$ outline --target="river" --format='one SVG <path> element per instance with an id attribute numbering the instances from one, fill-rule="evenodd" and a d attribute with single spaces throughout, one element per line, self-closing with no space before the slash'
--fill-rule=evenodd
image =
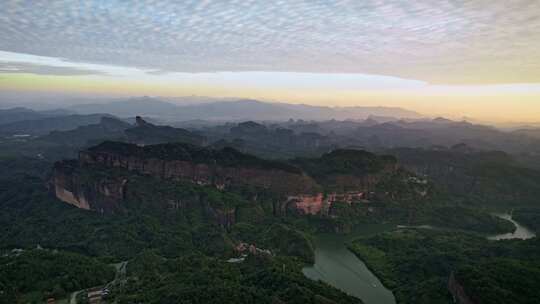
<path id="1" fill-rule="evenodd" d="M 355 238 L 362 236 L 370 235 L 394 229 L 396 226 L 382 225 L 363 225 L 360 231 L 346 235 L 327 234 L 319 235 L 314 239 L 315 251 L 315 264 L 310 267 L 305 267 L 303 270 L 304 275 L 313 280 L 321 280 L 347 293 L 360 299 L 367 304 L 395 304 L 395 299 L 391 291 L 384 287 L 379 280 L 366 266 L 363 262 L 347 249 L 346 243 Z"/>
<path id="2" fill-rule="evenodd" d="M 521 225 L 513 219 L 511 213 L 494 213 L 494 215 L 502 219 L 507 220 L 511 222 L 515 225 L 516 229 L 513 233 L 500 234 L 488 237 L 488 239 L 493 240 L 501 240 L 516 239 L 520 239 L 524 240 L 536 237 L 535 233 L 527 228 Z"/>
<path id="3" fill-rule="evenodd" d="M 316 236 L 314 240 L 315 250 L 315 261 L 314 265 L 303 269 L 304 275 L 313 280 L 320 280 L 345 292 L 360 299 L 367 304 L 396 304 L 395 299 L 391 291 L 384 287 L 379 280 L 366 266 L 363 262 L 347 249 L 346 243 L 361 236 L 366 236 L 395 229 L 397 226 L 385 225 L 364 225 L 359 228 L 357 232 L 346 235 L 328 234 L 323 234 Z M 513 220 L 512 215 L 508 213 L 498 213 L 494 215 L 511 222 L 516 226 L 516 230 L 512 233 L 501 234 L 488 237 L 491 240 L 520 239 L 528 239 L 536 237 L 535 233 Z M 427 226 L 414 227 L 415 228 L 436 229 L 435 227 Z M 398 226 L 398 228 L 414 228 L 405 226 Z"/>

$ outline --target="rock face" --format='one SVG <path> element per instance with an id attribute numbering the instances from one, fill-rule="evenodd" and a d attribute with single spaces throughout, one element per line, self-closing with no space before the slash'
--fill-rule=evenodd
<path id="1" fill-rule="evenodd" d="M 476 304 L 475 302 L 471 300 L 469 296 L 465 293 L 465 291 L 463 287 L 456 279 L 454 273 L 451 273 L 448 283 L 448 289 L 449 291 L 452 295 L 454 299 L 454 302 L 460 304 Z"/>
<path id="2" fill-rule="evenodd" d="M 133 149 L 133 154 L 127 155 L 110 147 L 106 143 L 101 148 L 100 146 L 79 153 L 79 162 L 81 167 L 98 165 L 109 168 L 119 168 L 164 179 L 171 179 L 183 181 L 189 181 L 201 185 L 212 185 L 222 189 L 237 185 L 248 185 L 271 190 L 278 193 L 311 193 L 317 190 L 319 186 L 312 178 L 293 168 L 280 167 L 279 164 L 251 158 L 247 161 L 239 159 L 236 165 L 234 160 L 223 160 L 222 157 L 228 157 L 232 155 L 210 155 L 205 159 L 197 159 L 195 153 L 208 153 L 208 150 L 195 148 L 191 146 L 182 144 L 174 145 L 160 145 L 145 147 L 138 147 L 133 145 L 114 143 L 123 147 Z M 151 152 L 149 148 L 181 148 L 183 149 L 165 158 Z M 241 158 L 247 156 L 235 151 L 233 157 Z M 230 153 L 224 149 L 216 152 Z"/>
<path id="3" fill-rule="evenodd" d="M 287 202 L 293 204 L 300 211 L 305 214 L 309 214 L 313 215 L 318 214 L 326 214 L 333 203 L 338 202 L 343 202 L 348 204 L 359 203 L 366 200 L 368 196 L 365 192 L 355 191 L 350 191 L 343 193 L 336 193 L 336 192 L 325 195 L 323 193 L 309 194 L 304 194 L 287 197 Z"/>
<path id="4" fill-rule="evenodd" d="M 51 190 L 58 199 L 82 209 L 104 212 L 110 211 L 117 209 L 118 205 L 124 198 L 125 188 L 128 180 L 125 178 L 120 178 L 94 179 L 83 176 L 83 172 L 78 169 L 78 163 L 71 161 L 63 161 L 55 164 L 51 181 Z"/>
<path id="5" fill-rule="evenodd" d="M 67 203 L 75 206 L 79 208 L 89 210 L 90 206 L 82 190 L 79 186 L 78 177 L 74 175 L 74 171 L 73 162 L 67 161 L 55 164 L 52 177 L 50 184 L 50 189 L 55 195 L 59 199 Z"/>
<path id="6" fill-rule="evenodd" d="M 357 164 L 350 169 L 333 172 L 333 167 L 339 167 L 339 162 L 321 163 L 318 159 L 303 163 L 314 171 L 320 166 L 325 166 L 324 173 L 315 178 L 299 167 L 280 162 L 265 160 L 239 152 L 230 148 L 215 150 L 198 147 L 187 144 L 165 144 L 146 146 L 116 142 L 106 142 L 99 145 L 80 152 L 78 160 L 69 160 L 56 163 L 51 181 L 50 189 L 60 200 L 80 208 L 105 212 L 122 209 L 131 177 L 136 176 L 149 176 L 169 182 L 186 182 L 198 185 L 211 186 L 222 191 L 245 187 L 272 193 L 273 197 L 280 198 L 273 203 L 274 215 L 280 215 L 286 213 L 288 209 L 292 208 L 303 214 L 326 214 L 334 202 L 343 202 L 350 205 L 369 201 L 375 194 L 377 184 L 386 177 L 395 173 L 398 167 L 393 160 L 380 162 L 373 154 L 357 153 L 364 163 L 367 156 L 371 159 L 368 164 Z M 220 208 L 207 211 L 225 227 L 235 222 L 236 215 L 234 209 Z M 169 209 L 183 208 L 179 202 L 172 200 L 167 205 Z M 346 151 L 348 165 L 355 154 L 351 151 Z M 372 169 L 376 165 L 376 170 Z"/>
<path id="7" fill-rule="evenodd" d="M 129 174 L 92 176 L 91 172 L 107 170 L 116 170 L 155 177 L 160 179 L 189 182 L 199 185 L 208 185 L 224 191 L 231 187 L 246 186 L 264 189 L 282 195 L 301 193 L 318 193 L 321 187 L 310 177 L 297 168 L 283 164 L 261 160 L 229 149 L 218 150 L 210 150 L 183 144 L 166 144 L 142 147 L 125 143 L 107 142 L 101 145 L 79 152 L 79 161 L 69 160 L 56 163 L 49 187 L 56 197 L 65 202 L 84 209 L 107 211 L 117 209 L 124 199 Z M 234 214 L 217 212 L 216 217 L 227 223 L 234 219 Z"/>
<path id="8" fill-rule="evenodd" d="M 324 208 L 328 207 L 329 201 L 324 197 L 323 193 L 315 193 L 317 194 L 309 195 L 304 194 L 293 196 L 289 196 L 286 201 L 293 204 L 297 209 L 305 214 L 318 214 L 322 212 Z"/>

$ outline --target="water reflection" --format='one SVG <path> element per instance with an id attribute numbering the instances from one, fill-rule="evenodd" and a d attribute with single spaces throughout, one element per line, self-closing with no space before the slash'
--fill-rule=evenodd
<path id="1" fill-rule="evenodd" d="M 346 243 L 356 237 L 363 236 L 390 230 L 395 227 L 380 225 L 365 225 L 359 232 L 345 236 L 329 234 L 321 235 L 317 236 L 315 240 L 315 263 L 313 266 L 304 268 L 303 273 L 310 279 L 323 281 L 351 295 L 361 299 L 365 304 L 395 304 L 395 300 L 391 291 L 384 287 L 378 279 L 366 266 L 363 262 L 347 249 Z"/>

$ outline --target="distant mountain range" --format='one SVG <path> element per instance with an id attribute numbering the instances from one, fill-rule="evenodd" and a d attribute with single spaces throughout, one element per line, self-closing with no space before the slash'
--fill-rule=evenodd
<path id="1" fill-rule="evenodd" d="M 398 120 L 387 122 L 377 122 L 376 118 L 358 122 L 340 121 L 330 121 L 311 123 L 291 123 L 286 127 L 299 132 L 316 132 L 324 135 L 333 134 L 340 136 L 348 137 L 350 143 L 371 149 L 405 147 L 420 147 L 429 148 L 434 146 L 449 147 L 462 143 L 474 148 L 482 150 L 499 150 L 517 154 L 526 153 L 532 153 L 536 155 L 540 152 L 540 137 L 534 136 L 540 134 L 534 130 L 522 130 L 518 132 L 506 132 L 490 126 L 475 124 L 465 121 L 454 121 L 443 118 L 407 120 Z"/>
<path id="2" fill-rule="evenodd" d="M 72 146 L 80 146 L 106 139 L 126 139 L 131 142 L 148 144 L 175 141 L 199 144 L 203 143 L 217 147 L 231 146 L 242 151 L 268 158 L 288 158 L 300 155 L 318 155 L 339 147 L 359 147 L 375 151 L 383 149 L 402 147 L 450 147 L 460 144 L 479 150 L 499 150 L 529 158 L 540 156 L 540 129 L 531 128 L 508 131 L 466 121 L 455 121 L 440 117 L 432 120 L 414 112 L 398 108 L 372 107 L 324 107 L 244 100 L 205 99 L 196 104 L 188 104 L 189 100 L 174 100 L 170 102 L 148 97 L 142 97 L 103 103 L 81 104 L 64 109 L 37 111 L 19 107 L 0 111 L 0 136 L 8 140 L 20 139 L 22 135 L 37 136 L 44 143 L 62 144 Z M 145 123 L 137 123 L 138 128 L 132 128 L 137 116 L 144 117 Z"/>
<path id="3" fill-rule="evenodd" d="M 352 119 L 365 119 L 371 116 L 375 116 L 411 119 L 419 119 L 423 116 L 416 112 L 400 108 L 386 107 L 331 107 L 264 102 L 250 99 L 236 100 L 220 100 L 213 102 L 205 102 L 196 104 L 180 105 L 149 97 L 141 97 L 107 103 L 84 104 L 72 106 L 68 110 L 81 114 L 108 113 L 120 117 L 132 117 L 138 115 L 155 118 L 170 122 L 192 120 L 228 121 L 265 120 L 283 121 L 289 119 L 324 120 L 335 119 L 339 120 Z"/>
<path id="4" fill-rule="evenodd" d="M 512 132 L 512 134 L 519 136 L 526 136 L 534 138 L 540 139 L 540 128 L 531 128 L 529 129 L 519 129 Z"/>
<path id="5" fill-rule="evenodd" d="M 13 107 L 15 108 L 4 109 L 0 109 L 0 125 L 7 124 L 19 121 L 40 119 L 52 117 L 56 117 L 69 115 L 74 113 L 67 110 L 63 110 L 61 109 L 57 110 L 37 111 L 22 107 Z"/>
<path id="6" fill-rule="evenodd" d="M 113 117 L 103 116 L 98 123 L 80 126 L 75 129 L 64 131 L 54 131 L 45 136 L 40 137 L 39 140 L 63 145 L 80 147 L 94 143 L 98 143 L 105 140 L 109 140 L 124 141 L 143 145 L 173 142 L 183 142 L 198 145 L 202 145 L 205 141 L 204 137 L 180 128 L 175 128 L 168 126 L 159 126 L 146 122 L 142 117 L 136 117 L 136 121 L 134 125 Z"/>
<path id="7" fill-rule="evenodd" d="M 111 117 L 111 115 L 105 114 L 96 114 L 82 115 L 74 114 L 50 116 L 39 114 L 42 112 L 29 112 L 29 115 L 19 116 L 17 120 L 6 123 L 0 123 L 0 136 L 25 135 L 29 135 L 36 136 L 45 135 L 53 131 L 65 131 L 74 129 L 78 127 L 100 122 L 102 117 Z M 4 110 L 0 110 L 0 117 L 3 117 Z"/>

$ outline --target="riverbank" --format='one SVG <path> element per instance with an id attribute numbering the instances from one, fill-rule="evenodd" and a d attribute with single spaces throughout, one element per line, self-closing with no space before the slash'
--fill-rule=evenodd
<path id="1" fill-rule="evenodd" d="M 530 239 L 536 237 L 536 235 L 533 231 L 522 225 L 513 219 L 512 213 L 494 213 L 493 215 L 510 222 L 515 226 L 514 232 L 509 233 L 499 234 L 488 237 L 488 239 L 493 240 L 498 240 L 519 239 L 523 240 Z"/>
<path id="2" fill-rule="evenodd" d="M 516 241 L 493 241 L 481 235 L 459 231 L 432 229 L 405 228 L 357 239 L 350 244 L 351 249 L 393 293 L 399 303 L 431 304 L 436 303 L 453 303 L 452 297 L 448 290 L 448 282 L 451 273 L 455 273 L 467 294 L 475 296 L 478 303 L 530 303 L 520 299 L 525 299 L 524 294 L 530 299 L 540 296 L 538 289 L 534 288 L 523 291 L 523 286 L 540 286 L 540 266 L 537 261 L 540 257 L 540 242 L 529 235 L 525 240 L 515 237 Z M 520 234 L 518 226 L 515 233 Z"/>
<path id="3" fill-rule="evenodd" d="M 325 234 L 319 235 L 314 238 L 315 254 L 315 262 L 313 266 L 303 268 L 303 272 L 305 276 L 315 281 L 319 280 L 328 284 L 362 300 L 366 304 L 395 304 L 395 299 L 391 291 L 384 286 L 381 282 L 358 257 L 351 252 L 347 247 L 347 243 L 354 239 L 359 237 L 372 235 L 394 229 L 393 225 L 366 225 L 361 226 L 356 232 L 347 235 Z"/>

